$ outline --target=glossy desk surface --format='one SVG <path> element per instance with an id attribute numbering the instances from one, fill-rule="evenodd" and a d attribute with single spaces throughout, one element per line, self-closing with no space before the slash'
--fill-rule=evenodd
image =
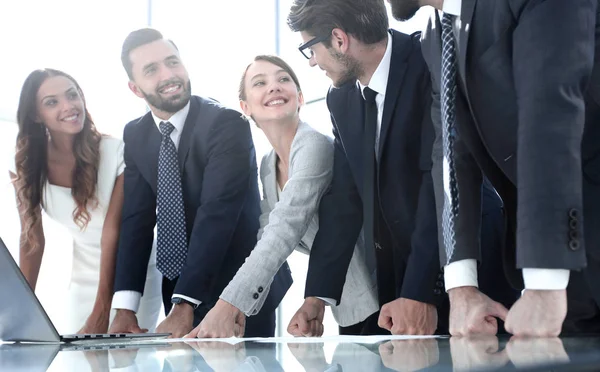
<path id="1" fill-rule="evenodd" d="M 593 371 L 600 370 L 600 337 L 592 337 L 518 340 L 492 337 L 480 339 L 454 338 L 437 338 L 379 341 L 372 338 L 357 338 L 333 337 L 301 343 L 289 338 L 281 339 L 231 343 L 215 341 L 201 341 L 187 342 L 158 340 L 142 344 L 82 345 L 50 345 L 6 344 L 0 345 L 0 371 L 149 371 L 368 371 L 412 371 L 421 370 L 444 371 L 519 370 L 544 371 Z"/>

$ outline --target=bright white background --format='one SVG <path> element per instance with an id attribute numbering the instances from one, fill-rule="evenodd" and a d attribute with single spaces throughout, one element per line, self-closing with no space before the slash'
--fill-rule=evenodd
<path id="1" fill-rule="evenodd" d="M 17 259 L 20 226 L 15 206 L 13 189 L 8 180 L 6 166 L 13 159 L 16 131 L 15 119 L 20 89 L 25 78 L 33 69 L 47 67 L 62 69 L 77 79 L 85 94 L 90 112 L 100 131 L 120 138 L 124 126 L 128 121 L 143 114 L 146 109 L 144 102 L 133 95 L 127 88 L 127 77 L 120 63 L 121 43 L 131 30 L 152 25 L 177 44 L 190 75 L 194 94 L 212 97 L 233 108 L 238 109 L 237 90 L 241 72 L 256 54 L 278 54 L 291 64 L 298 75 L 307 102 L 315 101 L 302 109 L 302 118 L 323 133 L 332 134 L 329 116 L 323 100 L 330 82 L 319 68 L 310 68 L 307 61 L 296 49 L 302 39 L 287 28 L 286 19 L 292 0 L 244 0 L 222 1 L 188 0 L 108 0 L 100 1 L 78 0 L 20 0 L 0 3 L 0 45 L 3 52 L 0 61 L 2 88 L 0 92 L 0 206 L 0 235 Z M 45 218 L 46 248 L 37 293 L 51 317 L 59 313 L 61 304 L 59 293 L 68 280 L 70 259 L 64 253 L 72 242 L 63 229 Z M 292 269 L 295 283 L 282 303 L 279 334 L 285 335 L 286 324 L 302 302 L 308 257 L 294 252 L 288 261 Z M 423 9 L 411 21 L 403 23 L 391 21 L 392 28 L 409 33 L 424 29 L 430 9 Z M 258 160 L 271 149 L 261 131 L 252 127 Z M 337 326 L 328 310 L 325 331 L 326 335 L 337 334 Z"/>

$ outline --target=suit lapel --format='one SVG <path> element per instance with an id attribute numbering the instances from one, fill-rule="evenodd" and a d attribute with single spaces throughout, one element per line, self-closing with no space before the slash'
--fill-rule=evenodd
<path id="1" fill-rule="evenodd" d="M 459 38 L 459 53 L 458 66 L 463 85 L 466 90 L 466 69 L 467 55 L 468 41 L 470 33 L 471 25 L 472 20 L 477 0 L 462 0 L 461 14 L 460 19 L 461 20 Z"/>
<path id="2" fill-rule="evenodd" d="M 270 209 L 273 210 L 275 205 L 277 201 L 277 191 L 276 168 L 276 163 L 277 157 L 272 149 L 268 156 L 267 161 L 267 168 L 264 179 L 262 180 L 264 189 L 266 194 L 263 196 L 267 198 Z"/>
<path id="3" fill-rule="evenodd" d="M 381 159 L 383 149 L 391 123 L 391 120 L 396 107 L 396 102 L 400 94 L 402 83 L 406 70 L 407 63 L 406 58 L 412 47 L 412 38 L 407 38 L 408 42 L 402 41 L 399 37 L 395 37 L 396 32 L 392 30 L 392 52 L 384 105 L 378 151 L 378 158 Z"/>
<path id="4" fill-rule="evenodd" d="M 178 160 L 181 173 L 183 175 L 183 170 L 191 142 L 193 136 L 192 136 L 198 114 L 200 109 L 198 100 L 191 96 L 190 103 L 190 107 L 182 132 L 179 142 L 178 151 Z"/>
<path id="5" fill-rule="evenodd" d="M 145 173 L 148 181 L 156 193 L 158 170 L 158 161 L 161 142 L 162 137 L 153 119 L 152 115 L 149 112 L 142 120 L 141 124 L 142 128 L 142 133 L 139 144 L 144 148 L 142 161 L 138 162 L 140 171 Z"/>

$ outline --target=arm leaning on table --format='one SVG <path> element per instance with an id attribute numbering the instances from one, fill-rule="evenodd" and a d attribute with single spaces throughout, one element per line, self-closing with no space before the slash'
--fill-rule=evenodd
<path id="1" fill-rule="evenodd" d="M 220 301 L 197 328 L 190 333 L 190 337 L 229 337 L 234 335 L 243 336 L 244 316 L 254 315 L 259 312 L 269 292 L 269 288 L 278 270 L 298 245 L 305 234 L 311 221 L 317 212 L 320 201 L 331 181 L 333 157 L 333 148 L 329 139 L 316 131 L 301 128 L 296 135 L 290 154 L 289 178 L 276 203 L 272 210 L 266 196 L 261 204 L 261 227 L 259 231 L 257 245 L 220 296 Z M 236 332 L 233 322 L 224 320 L 227 315 L 220 311 L 219 306 L 225 306 L 224 302 L 234 307 L 233 311 L 238 327 Z M 269 165 L 269 156 L 263 159 L 261 167 L 261 176 Z"/>

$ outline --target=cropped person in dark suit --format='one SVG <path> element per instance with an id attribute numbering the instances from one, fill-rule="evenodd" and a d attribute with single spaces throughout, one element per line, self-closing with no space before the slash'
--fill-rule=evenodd
<path id="1" fill-rule="evenodd" d="M 260 213 L 255 152 L 248 123 L 236 111 L 224 108 L 214 101 L 191 95 L 190 81 L 175 44 L 153 29 L 142 29 L 133 32 L 126 38 L 122 51 L 122 62 L 130 78 L 129 87 L 137 96 L 146 100 L 152 111 L 126 125 L 124 133 L 126 167 L 124 181 L 125 193 L 113 305 L 118 310 L 111 328 L 111 332 L 140 332 L 135 315 L 140 295 L 144 288 L 145 271 L 151 251 L 155 224 L 157 229 L 157 268 L 163 275 L 163 302 L 168 316 L 157 328 L 156 332 L 170 332 L 175 338 L 187 334 L 205 316 L 255 245 Z M 275 328 L 275 308 L 291 284 L 290 268 L 284 263 L 275 278 L 261 312 L 246 323 L 246 336 L 273 336 Z"/>
<path id="2" fill-rule="evenodd" d="M 390 331 L 395 334 L 431 334 L 435 332 L 446 332 L 447 310 L 442 306 L 445 298 L 443 274 L 439 271 L 436 214 L 431 173 L 431 151 L 434 135 L 430 112 L 431 96 L 429 72 L 421 54 L 419 35 L 407 35 L 388 28 L 387 14 L 383 0 L 296 0 L 287 19 L 291 29 L 300 33 L 304 43 L 300 48 L 312 66 L 318 65 L 332 81 L 333 85 L 326 98 L 333 125 L 334 141 L 334 170 L 331 187 L 320 203 L 320 226 L 311 252 L 304 304 L 292 319 L 288 330 L 295 335 L 319 335 L 322 310 L 325 302 L 338 303 L 356 240 L 363 226 L 367 252 L 375 256 L 381 313 L 366 321 L 362 329 L 350 333 L 378 334 Z M 482 237 L 488 249 L 500 243 L 493 231 L 502 230 L 501 201 L 492 189 L 487 193 L 483 212 L 490 227 Z M 502 279 L 493 284 L 492 291 L 509 286 Z M 513 290 L 511 302 L 517 298 Z"/>
<path id="3" fill-rule="evenodd" d="M 600 208 L 600 32 L 597 0 L 490 0 L 409 1 L 391 0 L 394 14 L 399 19 L 409 19 L 422 4 L 437 7 L 423 40 L 423 52 L 431 70 L 433 93 L 433 119 L 437 134 L 433 154 L 434 168 L 433 172 L 440 219 L 453 222 L 440 235 L 445 241 L 440 252 L 451 304 L 450 329 L 452 334 L 496 333 L 491 316 L 506 317 L 506 330 L 518 336 L 556 336 L 562 331 L 566 333 L 599 332 L 600 325 Z M 488 178 L 504 200 L 508 224 L 506 244 L 503 248 L 505 271 L 512 282 L 526 289 L 519 301 L 508 311 L 477 290 L 476 261 L 479 257 L 476 237 L 480 196 L 477 186 L 483 176 Z"/>

